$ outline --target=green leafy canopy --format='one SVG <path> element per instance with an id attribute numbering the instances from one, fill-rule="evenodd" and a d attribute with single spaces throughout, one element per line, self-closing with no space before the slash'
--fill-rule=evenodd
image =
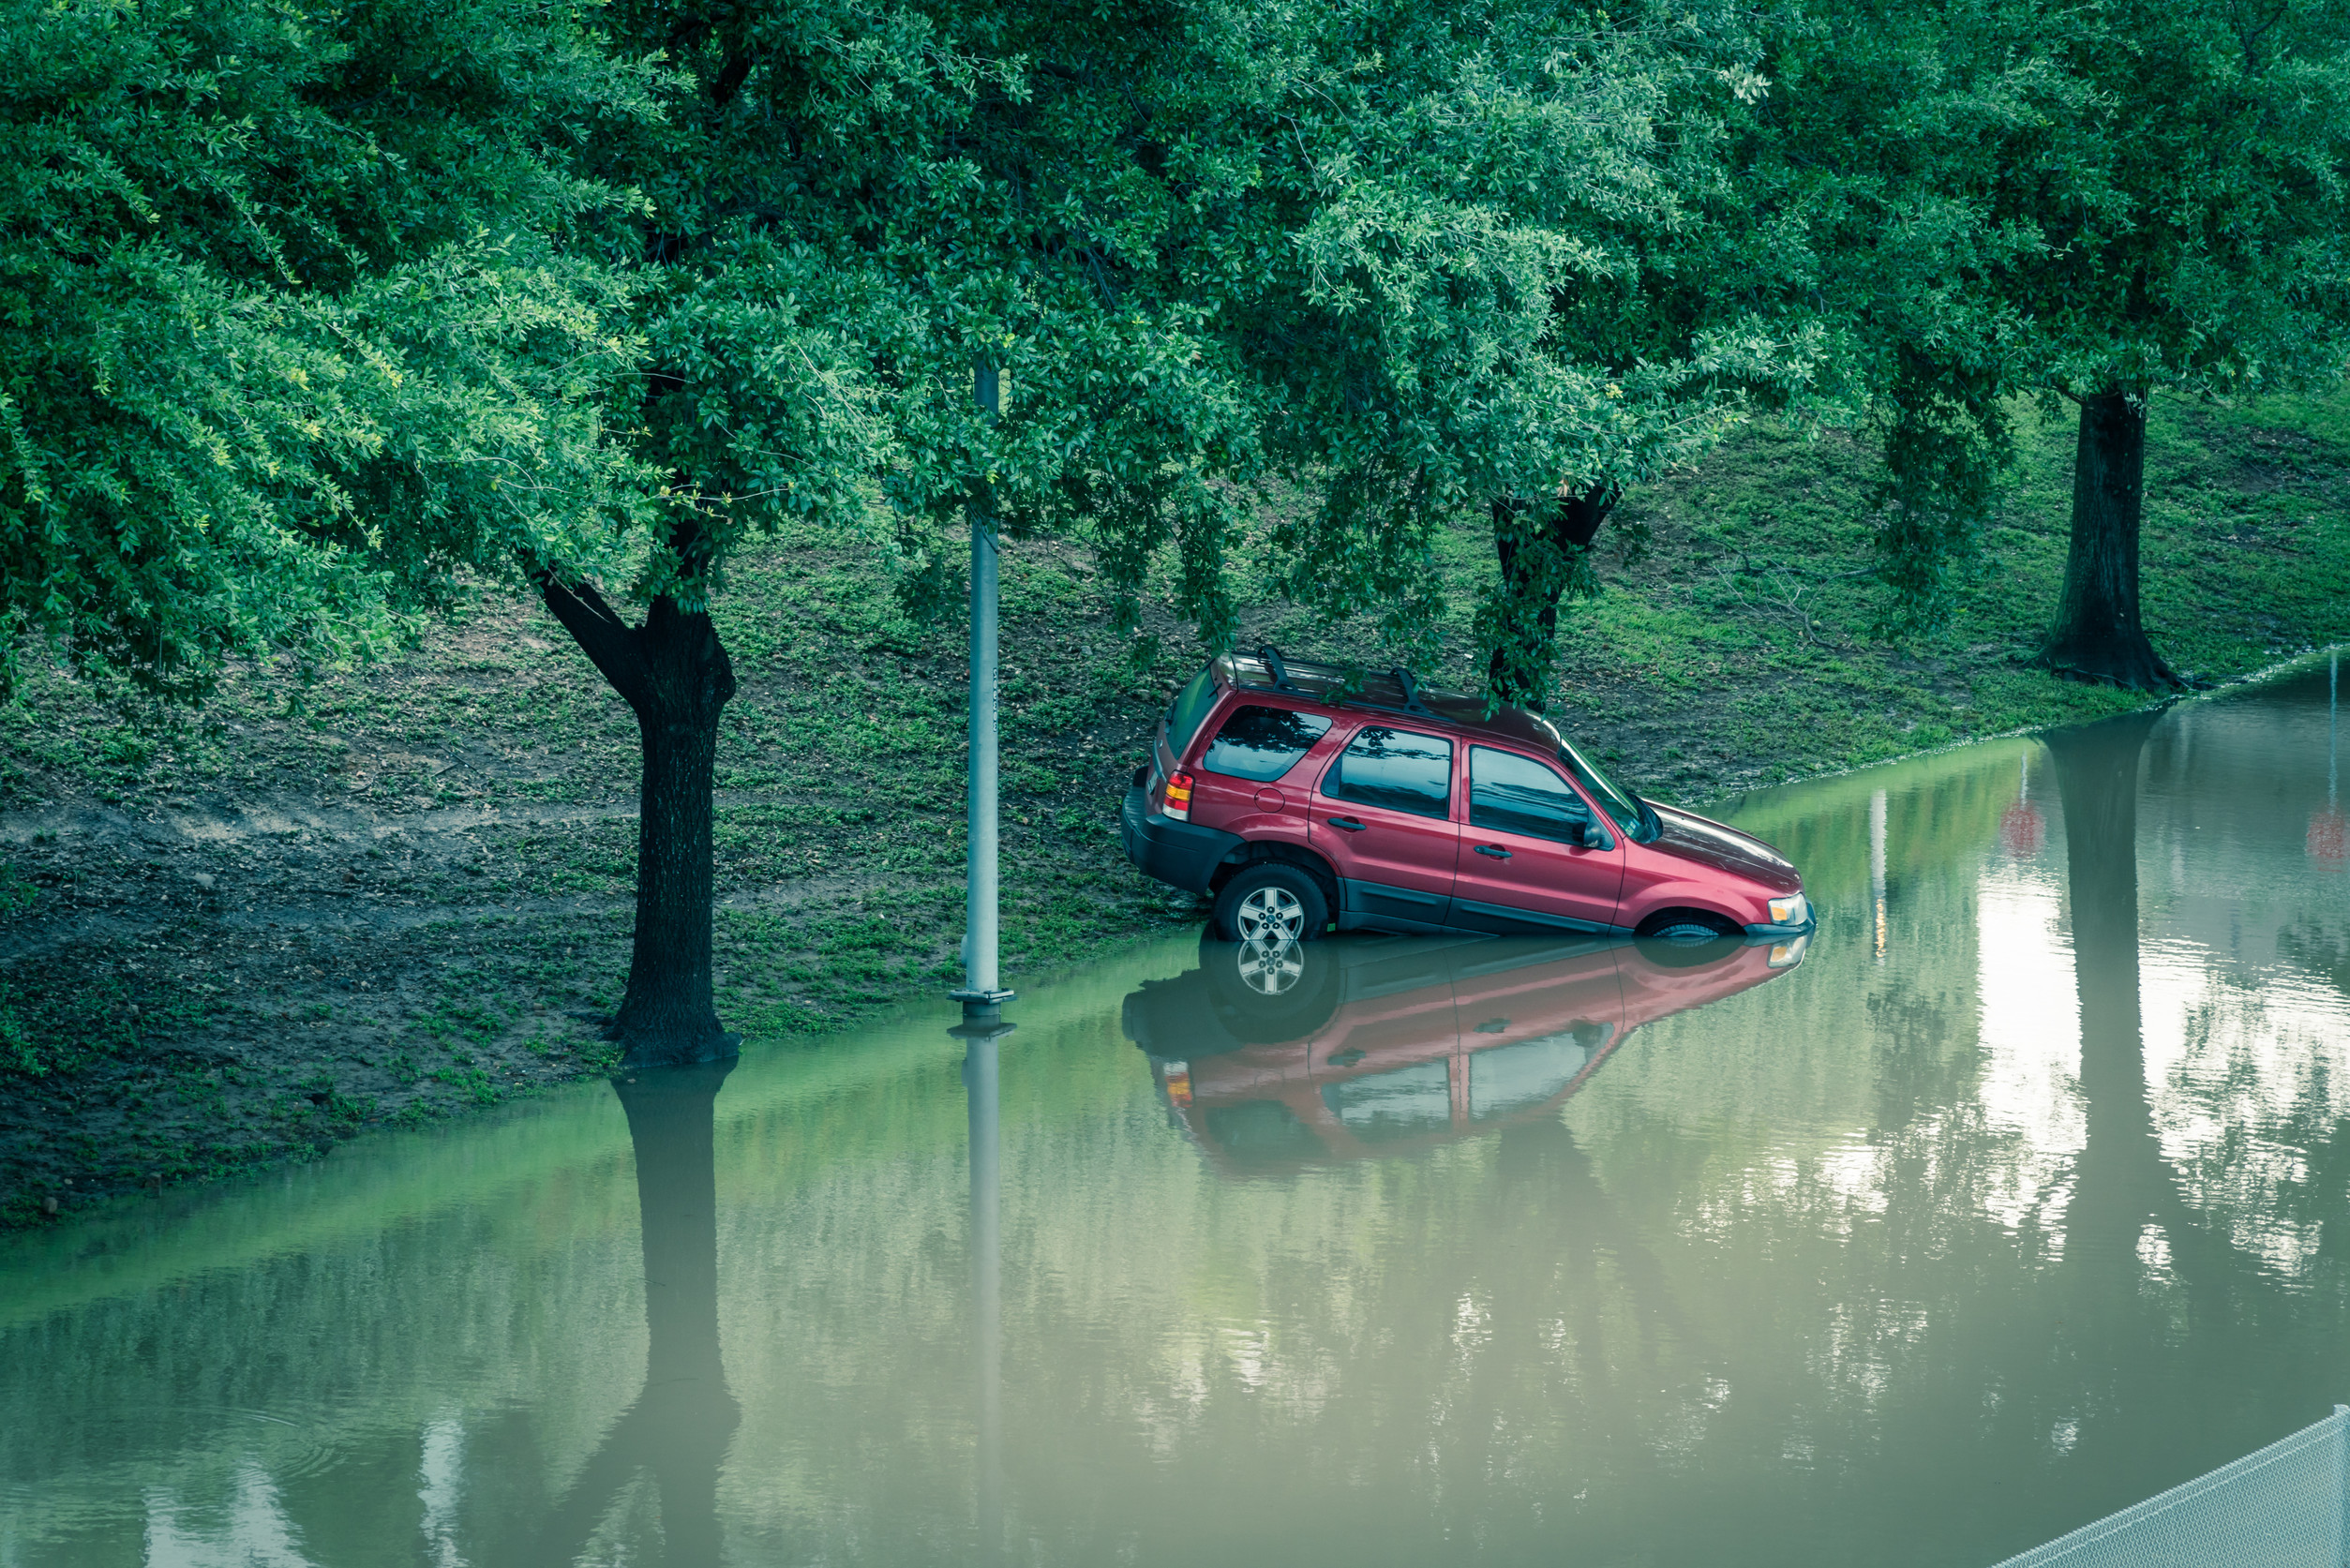
<path id="1" fill-rule="evenodd" d="M 1154 558 L 1172 548 L 1179 606 L 1220 647 L 1235 624 L 1226 564 L 1250 536 L 1266 482 L 1304 480 L 1316 503 L 1264 538 L 1291 596 L 1332 616 L 1375 609 L 1400 648 L 1427 633 L 1429 531 L 1465 510 L 1636 482 L 1700 450 L 1750 408 L 1808 396 L 1830 351 L 1794 248 L 1759 232 L 1721 164 L 1726 107 L 1763 92 L 1751 27 L 1729 10 L 1610 18 L 1529 4 L 1010 5 L 610 7 L 614 49 L 675 59 L 692 90 L 603 149 L 605 176 L 650 197 L 646 460 L 666 467 L 694 513 L 645 582 L 690 598 L 738 533 L 793 509 L 868 508 L 889 518 L 910 596 L 936 605 L 949 590 L 954 521 L 981 478 L 1007 532 L 1059 532 L 1091 543 L 1130 609 Z M 1001 420 L 982 419 L 968 392 L 976 364 L 997 366 L 1011 395 Z"/>
<path id="2" fill-rule="evenodd" d="M 224 0 L 201 6 L 6 0 L 0 25 L 0 219 L 9 237 L 0 260 L 0 683 L 30 643 L 117 667 L 165 694 L 197 695 L 232 651 L 284 649 L 330 657 L 381 647 L 414 613 L 447 602 L 461 573 L 607 556 L 641 486 L 636 458 L 610 438 L 606 411 L 642 351 L 626 325 L 633 279 L 598 261 L 591 242 L 628 217 L 629 198 L 579 173 L 576 155 L 611 125 L 656 118 L 654 71 L 610 58 L 566 8 L 480 0 L 429 7 Z"/>
<path id="3" fill-rule="evenodd" d="M 2350 356 L 2350 8 L 2336 0 L 1803 0 L 1770 21 L 1764 67 L 1778 90 L 1738 112 L 1735 169 L 1753 203 L 1787 214 L 1822 259 L 1822 304 L 1850 329 L 1856 372 L 1880 413 L 1889 470 L 1879 558 L 1898 621 L 1933 628 L 1970 579 L 1976 533 L 2011 448 L 2001 404 L 2018 396 L 2079 398 L 2171 386 L 2223 396 L 2334 378 Z"/>

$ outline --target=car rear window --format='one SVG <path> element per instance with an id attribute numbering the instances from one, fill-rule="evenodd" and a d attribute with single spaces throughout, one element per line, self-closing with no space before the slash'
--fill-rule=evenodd
<path id="1" fill-rule="evenodd" d="M 1269 782 L 1280 778 L 1331 727 L 1329 718 L 1291 709 L 1251 705 L 1236 709 L 1221 725 L 1201 764 L 1207 771 L 1255 782 Z"/>
<path id="2" fill-rule="evenodd" d="M 1175 695 L 1165 716 L 1166 739 L 1172 754 L 1179 762 L 1215 703 L 1218 694 L 1211 667 L 1204 669 Z"/>
<path id="3" fill-rule="evenodd" d="M 1438 818 L 1449 815 L 1452 747 L 1450 740 L 1372 724 L 1360 731 L 1331 769 L 1323 784 L 1323 794 L 1340 799 Z"/>

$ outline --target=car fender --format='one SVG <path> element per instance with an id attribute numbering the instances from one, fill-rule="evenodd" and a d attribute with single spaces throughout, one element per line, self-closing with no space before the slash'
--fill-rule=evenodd
<path id="1" fill-rule="evenodd" d="M 1740 928 L 1768 918 L 1767 903 L 1759 893 L 1752 900 L 1753 907 L 1743 910 L 1736 906 L 1743 901 L 1724 898 L 1719 888 L 1698 882 L 1688 881 L 1654 885 L 1642 890 L 1638 899 L 1619 906 L 1616 922 L 1622 929 L 1636 930 L 1651 916 L 1667 909 L 1681 908 L 1714 915 Z"/>
<path id="2" fill-rule="evenodd" d="M 1338 908 L 1339 878 L 1329 860 L 1308 842 L 1301 824 L 1294 830 L 1286 825 L 1274 830 L 1255 832 L 1232 848 L 1212 874 L 1211 890 L 1220 890 L 1230 876 L 1243 867 L 1268 860 L 1295 865 L 1321 883 L 1334 915 Z"/>

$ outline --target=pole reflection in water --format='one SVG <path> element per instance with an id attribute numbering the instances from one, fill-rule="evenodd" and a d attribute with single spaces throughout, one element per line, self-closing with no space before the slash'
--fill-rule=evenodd
<path id="1" fill-rule="evenodd" d="M 716 1214 L 713 1142 L 714 1101 L 734 1060 L 686 1067 L 642 1068 L 612 1084 L 627 1116 L 637 1175 L 649 1343 L 642 1392 L 615 1424 L 548 1515 L 531 1559 L 545 1568 L 566 1568 L 576 1561 L 621 1493 L 639 1473 L 651 1472 L 659 1499 L 663 1562 L 669 1568 L 717 1568 L 722 1556 L 716 1498 L 718 1470 L 740 1420 L 740 1408 L 727 1388 L 719 1344 Z"/>
<path id="2" fill-rule="evenodd" d="M 1870 802 L 1870 852 L 1874 951 L 1875 960 L 1880 963 L 1885 960 L 1887 946 L 1887 850 L 1888 796 L 1882 789 L 1873 792 Z"/>
<path id="3" fill-rule="evenodd" d="M 2036 856 L 2045 844 L 2045 821 L 2030 799 L 2030 753 L 2027 752 L 2020 761 L 2017 801 L 2002 814 L 1999 837 L 2002 847 L 2013 859 L 2027 859 Z"/>
<path id="4" fill-rule="evenodd" d="M 1003 1544 L 1002 1381 L 999 1130 L 999 1039 L 1015 1025 L 983 1017 L 950 1031 L 967 1044 L 962 1072 L 967 1106 L 972 1343 L 978 1404 L 976 1504 L 978 1543 L 982 1560 L 999 1557 Z"/>
<path id="5" fill-rule="evenodd" d="M 2350 823 L 2346 823 L 2338 800 L 2338 755 L 2339 652 L 2329 655 L 2328 666 L 2328 761 L 2327 799 L 2324 810 L 2313 815 L 2307 837 L 2308 854 L 2318 861 L 2340 864 L 2350 851 Z"/>

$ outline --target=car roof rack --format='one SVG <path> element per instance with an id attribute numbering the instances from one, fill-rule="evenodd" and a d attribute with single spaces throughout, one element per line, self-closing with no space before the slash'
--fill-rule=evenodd
<path id="1" fill-rule="evenodd" d="M 1405 714 L 1444 722 L 1445 718 L 1422 701 L 1418 678 L 1399 665 L 1388 670 L 1385 677 L 1394 683 L 1402 700 L 1383 701 L 1361 693 L 1342 695 L 1333 693 L 1322 699 L 1337 704 Z M 1254 654 L 1271 679 L 1271 690 L 1303 695 L 1315 695 L 1291 679 L 1291 664 L 1272 644 L 1261 645 Z M 1337 666 L 1298 660 L 1297 667 L 1329 679 L 1336 684 L 1343 680 L 1343 672 Z"/>
<path id="2" fill-rule="evenodd" d="M 1349 705 L 1385 711 L 1405 713 L 1444 722 L 1444 717 L 1426 705 L 1419 697 L 1419 683 L 1412 673 L 1399 665 L 1387 671 L 1388 678 L 1395 682 L 1402 696 L 1400 704 L 1377 701 L 1360 694 L 1337 699 Z"/>
<path id="3" fill-rule="evenodd" d="M 1266 643 L 1257 650 L 1257 656 L 1273 678 L 1274 690 L 1302 694 L 1303 690 L 1290 679 L 1285 663 L 1278 650 Z"/>

